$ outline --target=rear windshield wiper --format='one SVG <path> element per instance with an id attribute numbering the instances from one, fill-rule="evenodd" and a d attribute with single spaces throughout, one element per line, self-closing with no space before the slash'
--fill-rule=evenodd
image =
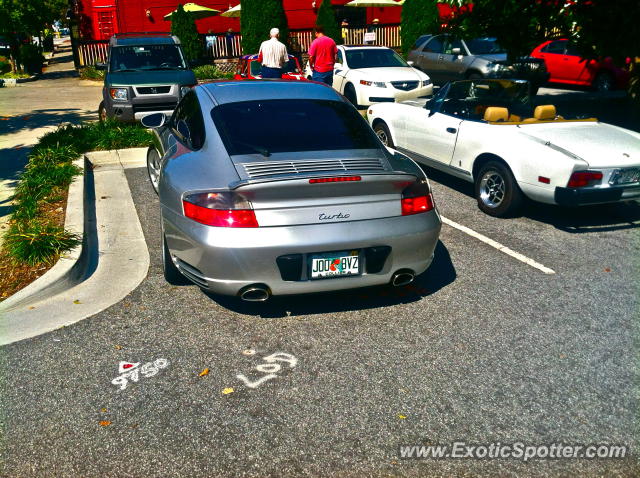
<path id="1" fill-rule="evenodd" d="M 267 149 L 251 144 L 239 141 L 234 141 L 236 144 L 244 146 L 249 148 L 265 157 L 269 157 L 271 154 Z"/>

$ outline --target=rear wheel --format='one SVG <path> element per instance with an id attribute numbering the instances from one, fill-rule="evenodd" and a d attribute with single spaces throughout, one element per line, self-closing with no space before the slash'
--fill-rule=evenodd
<path id="1" fill-rule="evenodd" d="M 507 166 L 500 162 L 496 161 L 488 161 L 480 170 L 475 181 L 475 193 L 479 208 L 487 214 L 496 217 L 508 217 L 514 214 L 521 207 L 523 196 L 512 173 Z"/>
<path id="2" fill-rule="evenodd" d="M 105 106 L 104 101 L 100 103 L 98 111 L 99 116 L 99 120 L 102 121 L 102 122 L 107 120 L 107 114 Z"/>
<path id="3" fill-rule="evenodd" d="M 186 285 L 192 283 L 184 276 L 183 276 L 173 262 L 170 255 L 168 248 L 166 244 L 166 239 L 163 233 L 162 238 L 162 244 L 163 252 L 162 256 L 163 262 L 163 269 L 164 277 L 167 282 L 172 285 Z"/>
<path id="4" fill-rule="evenodd" d="M 155 148 L 149 150 L 147 156 L 147 168 L 150 181 L 155 192 L 158 194 L 158 190 L 160 170 L 160 158 L 159 154 Z"/>
<path id="5" fill-rule="evenodd" d="M 357 95 L 354 86 L 351 84 L 347 84 L 344 91 L 344 95 L 357 109 L 359 105 L 357 102 Z"/>
<path id="6" fill-rule="evenodd" d="M 484 77 L 480 74 L 476 72 L 474 72 L 467 75 L 467 79 L 472 80 L 478 80 L 483 78 Z"/>
<path id="7" fill-rule="evenodd" d="M 594 80 L 593 85 L 594 89 L 600 92 L 610 91 L 614 89 L 614 80 L 611 74 L 607 72 L 600 72 Z"/>
<path id="8" fill-rule="evenodd" d="M 373 127 L 374 131 L 383 144 L 386 146 L 393 148 L 394 144 L 391 135 L 387 126 L 384 122 L 379 122 Z"/>

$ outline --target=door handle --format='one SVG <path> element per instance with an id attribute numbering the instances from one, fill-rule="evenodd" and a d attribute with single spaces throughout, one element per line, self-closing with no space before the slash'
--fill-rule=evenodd
<path id="1" fill-rule="evenodd" d="M 450 127 L 446 128 L 446 130 L 448 133 L 454 134 L 457 133 L 457 129 L 455 128 Z"/>

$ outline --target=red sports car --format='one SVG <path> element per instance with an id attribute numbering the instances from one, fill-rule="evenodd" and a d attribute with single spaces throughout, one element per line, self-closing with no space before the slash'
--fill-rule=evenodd
<path id="1" fill-rule="evenodd" d="M 234 75 L 234 79 L 242 80 L 243 79 L 261 79 L 261 64 L 256 53 L 255 55 L 243 55 L 239 60 L 236 74 Z M 301 69 L 297 58 L 292 55 L 288 55 L 289 59 L 288 63 L 283 67 L 283 79 L 305 81 L 307 81 Z"/>
<path id="2" fill-rule="evenodd" d="M 549 81 L 554 82 L 589 86 L 599 91 L 607 91 L 617 88 L 625 89 L 628 85 L 629 72 L 616 66 L 610 56 L 600 61 L 584 59 L 567 39 L 560 39 L 545 42 L 535 48 L 531 54 L 532 57 L 544 59 L 550 76 Z"/>

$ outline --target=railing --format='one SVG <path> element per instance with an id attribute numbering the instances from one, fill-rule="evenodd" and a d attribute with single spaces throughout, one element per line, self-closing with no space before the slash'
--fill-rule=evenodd
<path id="1" fill-rule="evenodd" d="M 345 36 L 342 41 L 346 44 L 363 44 L 366 32 L 375 32 L 376 36 L 375 41 L 368 44 L 397 48 L 401 46 L 399 25 L 378 25 L 366 27 L 352 27 L 341 29 L 341 33 Z M 226 32 L 201 35 L 206 51 L 206 55 L 210 60 L 239 58 L 242 54 L 241 34 L 237 33 L 230 35 Z M 108 40 L 94 41 L 82 41 L 78 41 L 78 51 L 81 66 L 93 65 L 97 62 L 106 62 L 109 42 Z M 290 42 L 292 53 L 307 52 L 314 38 L 312 29 L 290 30 Z"/>
<path id="2" fill-rule="evenodd" d="M 94 41 L 80 41 L 78 45 L 78 51 L 80 66 L 89 66 L 99 62 L 106 62 L 108 54 L 109 40 L 98 40 Z"/>
<path id="3" fill-rule="evenodd" d="M 211 34 L 201 35 L 206 48 L 206 56 L 210 59 L 238 58 L 242 55 L 241 36 L 239 33 L 233 33 L 233 35 L 229 35 L 228 33 Z"/>

